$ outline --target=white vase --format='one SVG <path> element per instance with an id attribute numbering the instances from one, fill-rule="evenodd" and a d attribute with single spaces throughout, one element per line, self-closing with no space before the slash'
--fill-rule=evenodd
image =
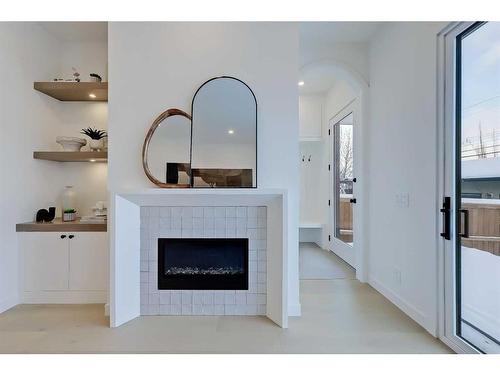
<path id="1" fill-rule="evenodd" d="M 99 151 L 103 149 L 104 147 L 104 139 L 94 140 L 96 139 L 91 139 L 89 143 L 90 149 L 93 151 Z"/>

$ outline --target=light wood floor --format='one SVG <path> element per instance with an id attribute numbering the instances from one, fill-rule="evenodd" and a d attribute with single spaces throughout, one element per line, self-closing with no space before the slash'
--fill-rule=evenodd
<path id="1" fill-rule="evenodd" d="M 425 331 L 372 288 L 353 279 L 337 279 L 333 280 L 301 280 L 301 291 L 302 317 L 290 319 L 289 329 L 283 330 L 264 317 L 207 317 L 151 316 L 138 318 L 118 328 L 112 329 L 108 327 L 108 320 L 103 315 L 103 305 L 20 305 L 0 315 L 0 353 L 449 353 L 448 348 Z"/>

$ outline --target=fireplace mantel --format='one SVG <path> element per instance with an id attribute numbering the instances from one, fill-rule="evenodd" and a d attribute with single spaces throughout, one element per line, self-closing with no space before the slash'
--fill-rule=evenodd
<path id="1" fill-rule="evenodd" d="M 157 188 L 125 191 L 111 193 L 109 226 L 111 254 L 110 317 L 111 327 L 116 327 L 139 316 L 140 312 L 140 206 L 163 206 L 202 207 L 231 206 L 267 206 L 267 317 L 283 328 L 288 326 L 287 290 L 287 231 L 288 225 L 287 206 L 287 191 L 282 189 L 155 189 Z"/>

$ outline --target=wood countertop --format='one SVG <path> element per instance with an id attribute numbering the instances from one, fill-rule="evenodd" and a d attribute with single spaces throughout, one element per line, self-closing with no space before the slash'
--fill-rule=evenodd
<path id="1" fill-rule="evenodd" d="M 68 222 L 64 222 L 59 218 L 55 218 L 52 222 L 46 223 L 28 222 L 16 224 L 16 232 L 107 232 L 107 224 L 81 223 L 79 218 L 75 221 Z"/>

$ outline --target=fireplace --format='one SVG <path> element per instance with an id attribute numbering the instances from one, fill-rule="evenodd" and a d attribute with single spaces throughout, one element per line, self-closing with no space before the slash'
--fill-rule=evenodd
<path id="1" fill-rule="evenodd" d="M 158 290 L 248 290 L 248 238 L 158 238 Z"/>

